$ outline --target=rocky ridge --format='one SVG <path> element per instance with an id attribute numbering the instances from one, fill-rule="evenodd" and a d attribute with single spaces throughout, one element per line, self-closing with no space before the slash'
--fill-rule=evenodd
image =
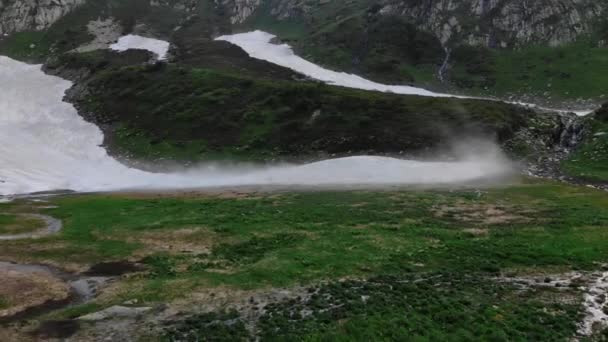
<path id="1" fill-rule="evenodd" d="M 386 16 L 398 16 L 403 17 L 424 31 L 431 32 L 445 44 L 465 44 L 477 46 L 500 47 L 504 48 L 536 43 L 557 46 L 572 42 L 582 35 L 594 33 L 595 24 L 606 12 L 608 4 L 591 0 L 544 0 L 540 1 L 468 0 L 464 1 L 446 0 L 405 1 L 401 0 L 384 0 L 375 4 L 369 1 L 369 11 L 379 13 Z M 260 0 L 225 0 L 220 3 L 231 13 L 231 21 L 238 24 L 243 23 L 253 15 L 262 11 L 269 11 L 269 15 L 281 21 L 303 19 L 311 22 L 314 10 L 322 11 L 329 1 L 321 1 L 314 3 L 298 0 L 272 1 L 269 10 L 262 8 Z M 356 5 L 346 2 L 342 5 L 345 9 L 350 6 L 354 9 Z M 606 41 L 602 40 L 597 44 L 604 45 Z M 337 15 L 336 22 L 343 16 Z M 334 5 L 341 0 L 333 0 Z"/>
<path id="2" fill-rule="evenodd" d="M 17 32 L 32 30 L 38 31 L 46 29 L 58 20 L 70 12 L 78 6 L 83 4 L 87 0 L 0 0 L 0 35 L 5 35 Z"/>
<path id="3" fill-rule="evenodd" d="M 387 15 L 398 15 L 406 17 L 420 28 L 433 33 L 445 44 L 460 43 L 476 46 L 499 47 L 504 48 L 537 43 L 557 46 L 573 42 L 581 35 L 593 33 L 595 21 L 601 18 L 608 6 L 604 3 L 590 0 L 501 1 L 497 0 L 477 0 L 459 1 L 451 0 L 429 1 L 401 1 L 389 0 L 384 2 L 380 12 Z"/>
<path id="4" fill-rule="evenodd" d="M 485 46 L 495 48 L 512 48 L 532 44 L 544 44 L 550 46 L 558 46 L 572 42 L 582 36 L 596 33 L 608 10 L 608 4 L 591 0 L 544 0 L 540 1 L 490 0 L 472 0 L 458 1 L 454 0 L 422 1 L 382 0 L 376 3 L 368 2 L 343 2 L 339 0 L 312 2 L 297 0 L 214 0 L 211 5 L 224 11 L 232 25 L 242 25 L 254 16 L 269 17 L 279 21 L 302 20 L 314 26 L 316 12 L 334 13 L 327 6 L 339 8 L 334 21 L 340 21 L 345 16 L 362 10 L 386 16 L 397 16 L 405 19 L 424 31 L 432 33 L 445 45 L 460 45 Z M 28 0 L 24 1 L 0 0 L 0 34 L 8 34 L 21 31 L 45 29 L 80 5 L 88 0 Z M 183 0 L 150 0 L 149 6 L 167 6 L 190 12 L 206 6 L 205 1 Z M 596 38 L 598 47 L 606 45 L 606 38 L 601 36 Z"/>

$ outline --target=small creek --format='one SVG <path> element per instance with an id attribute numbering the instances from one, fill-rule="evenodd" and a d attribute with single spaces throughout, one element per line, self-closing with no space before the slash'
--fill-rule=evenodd
<path id="1" fill-rule="evenodd" d="M 8 322 L 21 320 L 40 315 L 59 309 L 86 303 L 95 298 L 99 289 L 111 281 L 114 277 L 106 276 L 89 275 L 86 273 L 80 274 L 70 273 L 55 267 L 47 265 L 31 264 L 20 264 L 9 262 L 0 261 L 0 273 L 7 273 L 9 272 L 30 275 L 28 274 L 36 274 L 41 276 L 55 279 L 68 285 L 70 293 L 66 299 L 55 301 L 47 301 L 41 305 L 30 307 L 14 315 L 0 318 L 0 322 Z"/>

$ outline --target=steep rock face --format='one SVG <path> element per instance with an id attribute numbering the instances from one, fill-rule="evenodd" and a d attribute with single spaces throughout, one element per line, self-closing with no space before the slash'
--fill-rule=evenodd
<path id="1" fill-rule="evenodd" d="M 594 26 L 608 11 L 608 3 L 594 0 L 382 0 L 378 2 L 369 1 L 368 8 L 383 15 L 397 15 L 405 18 L 421 29 L 434 34 L 445 44 L 464 44 L 477 46 L 500 47 L 504 48 L 537 43 L 556 46 L 571 42 L 581 35 L 593 32 Z M 316 11 L 323 12 L 330 1 L 334 7 L 350 8 L 356 12 L 358 5 L 342 0 L 321 0 L 317 2 L 310 2 L 299 0 L 223 0 L 223 4 L 230 14 L 233 24 L 242 23 L 258 11 L 269 12 L 262 14 L 271 16 L 279 20 L 302 18 L 314 21 L 312 13 Z"/>
<path id="2" fill-rule="evenodd" d="M 310 2 L 303 0 L 213 0 L 218 4 L 223 5 L 230 17 L 231 24 L 242 24 L 254 14 L 262 14 L 282 21 L 287 20 L 305 17 L 309 13 L 311 9 L 322 6 L 332 0 L 319 0 L 319 2 Z"/>
<path id="3" fill-rule="evenodd" d="M 380 11 L 384 14 L 395 14 L 404 16 L 425 30 L 432 32 L 444 43 L 465 43 L 469 45 L 483 45 L 491 47 L 513 47 L 527 44 L 538 43 L 556 46 L 574 41 L 579 35 L 593 32 L 595 22 L 600 19 L 608 7 L 605 2 L 590 0 L 437 0 L 412 1 L 405 0 L 387 0 Z"/>
<path id="4" fill-rule="evenodd" d="M 242 23 L 246 20 L 259 8 L 261 4 L 261 0 L 215 0 L 216 4 L 223 6 L 229 11 L 230 19 L 231 24 L 238 24 Z"/>
<path id="5" fill-rule="evenodd" d="M 78 6 L 84 3 L 87 0 L 0 0 L 0 34 L 7 34 L 29 30 L 43 30 L 51 25 Z"/>
<path id="6" fill-rule="evenodd" d="M 459 45 L 463 44 L 499 48 L 515 47 L 535 43 L 552 46 L 556 46 L 571 42 L 581 35 L 592 33 L 608 13 L 608 2 L 593 0 L 386 0 L 362 2 L 352 2 L 344 0 L 320 0 L 316 1 L 294 0 L 150 0 L 150 6 L 160 6 L 193 12 L 196 7 L 205 7 L 204 3 L 208 1 L 222 7 L 232 24 L 241 24 L 254 15 L 260 15 L 282 21 L 294 19 L 304 19 L 315 25 L 316 13 L 332 13 L 339 9 L 336 13 L 336 21 L 350 14 L 360 12 L 363 7 L 382 15 L 391 16 L 397 15 L 416 25 L 420 29 L 432 33 L 446 45 Z M 0 34 L 4 34 L 27 30 L 43 30 L 87 0 L 0 0 Z"/>

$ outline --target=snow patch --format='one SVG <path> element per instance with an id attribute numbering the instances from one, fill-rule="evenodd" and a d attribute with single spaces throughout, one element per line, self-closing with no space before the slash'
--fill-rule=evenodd
<path id="1" fill-rule="evenodd" d="M 125 51 L 131 49 L 137 49 L 146 50 L 151 52 L 157 55 L 159 60 L 163 60 L 167 58 L 167 56 L 170 45 L 168 42 L 161 40 L 130 34 L 125 36 L 120 37 L 117 43 L 110 45 L 110 49 L 117 51 Z"/>
<path id="2" fill-rule="evenodd" d="M 356 75 L 334 71 L 323 68 L 300 57 L 295 54 L 290 46 L 286 44 L 274 44 L 270 42 L 277 36 L 259 30 L 251 32 L 232 35 L 225 35 L 217 38 L 217 40 L 227 41 L 242 48 L 253 58 L 264 60 L 293 70 L 318 80 L 334 85 L 366 90 L 397 93 L 398 94 L 417 95 L 435 97 L 456 97 L 465 98 L 460 96 L 432 92 L 424 89 L 409 86 L 391 85 L 385 85 L 368 80 Z"/>
<path id="3" fill-rule="evenodd" d="M 431 97 L 449 97 L 467 99 L 479 99 L 497 101 L 496 99 L 464 96 L 432 92 L 421 88 L 401 85 L 385 85 L 365 79 L 359 76 L 342 72 L 338 72 L 323 68 L 296 55 L 288 44 L 275 44 L 271 42 L 276 36 L 269 33 L 257 30 L 251 32 L 220 36 L 216 40 L 226 41 L 240 47 L 252 57 L 258 59 L 267 61 L 293 70 L 313 78 L 333 85 L 365 90 L 377 91 L 408 95 L 415 95 Z M 503 101 L 508 103 L 520 105 L 531 108 L 561 112 L 573 112 L 580 116 L 589 114 L 594 110 L 576 111 L 546 108 L 528 103 Z"/>

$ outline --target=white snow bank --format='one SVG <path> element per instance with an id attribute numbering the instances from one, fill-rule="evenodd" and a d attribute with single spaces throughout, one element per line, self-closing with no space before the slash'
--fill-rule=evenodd
<path id="1" fill-rule="evenodd" d="M 463 96 L 439 93 L 432 92 L 424 89 L 415 87 L 398 85 L 388 85 L 382 84 L 365 79 L 359 76 L 342 72 L 338 72 L 323 68 L 300 57 L 295 54 L 290 46 L 286 44 L 274 44 L 270 42 L 277 36 L 269 33 L 257 30 L 257 31 L 231 35 L 226 35 L 216 38 L 216 40 L 226 41 L 238 46 L 248 53 L 252 57 L 258 59 L 267 61 L 293 70 L 318 80 L 334 85 L 366 90 L 389 92 L 406 95 L 417 95 L 431 97 L 449 97 L 492 100 L 496 101 L 496 99 Z M 545 109 L 560 112 L 573 112 L 569 110 L 553 109 L 541 107 L 533 104 L 518 102 L 504 102 L 521 105 L 532 108 Z M 587 110 L 583 111 L 573 111 L 578 115 L 585 115 L 594 111 L 592 110 Z"/>
<path id="2" fill-rule="evenodd" d="M 229 42 L 240 47 L 248 53 L 251 57 L 267 61 L 293 70 L 318 80 L 334 85 L 366 90 L 370 90 L 386 92 L 391 92 L 401 94 L 437 97 L 461 97 L 453 95 L 436 93 L 419 88 L 409 86 L 389 85 L 385 85 L 368 80 L 356 75 L 333 71 L 323 68 L 296 55 L 288 44 L 272 44 L 271 41 L 277 36 L 259 30 L 251 32 L 232 35 L 227 35 L 219 37 L 216 39 Z"/>
<path id="3" fill-rule="evenodd" d="M 141 172 L 130 170 L 108 157 L 104 149 L 98 146 L 104 141 L 101 131 L 95 126 L 84 121 L 71 105 L 62 101 L 66 89 L 70 87 L 71 83 L 56 77 L 46 75 L 40 70 L 40 66 L 26 64 L 4 57 L 0 57 L 0 194 L 10 194 L 57 189 L 85 189 L 93 185 L 115 184 L 126 177 L 137 177 Z"/>
<path id="4" fill-rule="evenodd" d="M 97 191 L 131 189 L 169 189 L 184 188 L 229 187 L 247 185 L 307 185 L 414 184 L 459 183 L 503 174 L 508 168 L 507 163 L 494 155 L 456 162 L 423 162 L 380 157 L 363 156 L 329 160 L 306 165 L 283 165 L 271 167 L 234 167 L 228 168 L 211 165 L 194 168 L 177 173 L 165 174 L 149 173 L 129 168 L 112 159 L 100 145 L 103 140 L 102 132 L 94 125 L 83 120 L 72 105 L 62 101 L 65 92 L 72 84 L 68 81 L 44 74 L 38 66 L 25 64 L 6 57 L 0 57 L 0 195 L 6 195 L 63 189 L 79 191 Z"/>
<path id="5" fill-rule="evenodd" d="M 119 39 L 117 43 L 110 45 L 110 49 L 117 51 L 125 51 L 131 49 L 137 49 L 146 50 L 151 52 L 157 55 L 160 60 L 166 59 L 170 44 L 165 41 L 131 34 L 129 35 L 123 36 Z"/>

